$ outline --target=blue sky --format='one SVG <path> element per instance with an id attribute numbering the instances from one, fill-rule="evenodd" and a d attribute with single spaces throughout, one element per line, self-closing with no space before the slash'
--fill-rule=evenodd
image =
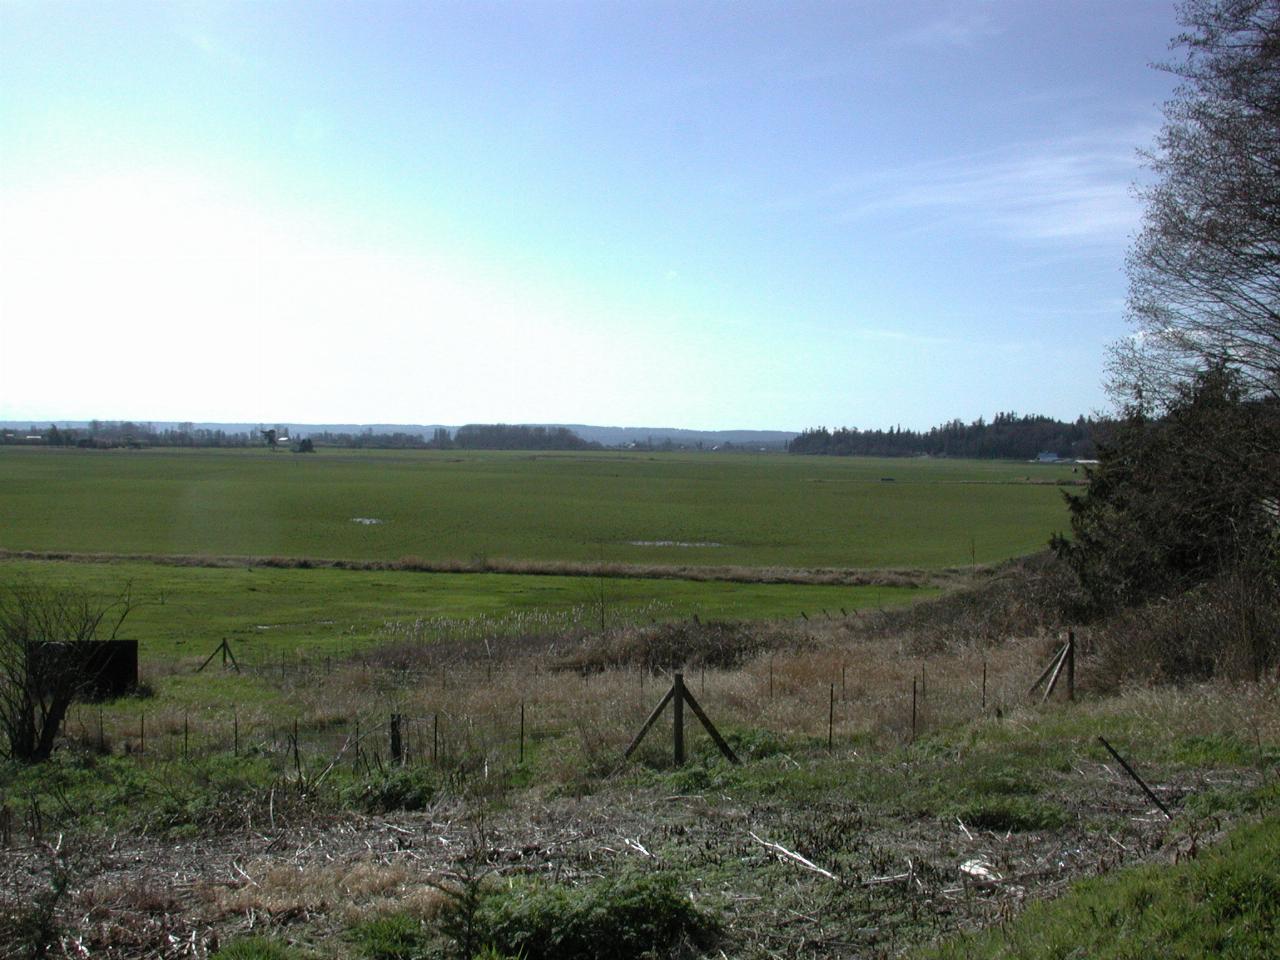
<path id="1" fill-rule="evenodd" d="M 1125 333 L 1123 257 L 1141 212 L 1131 193 L 1173 83 L 1148 65 L 1165 57 L 1177 27 L 1171 2 L 770 2 L 239 3 L 6 2 L 0 7 L 0 418 L 392 422 L 538 421 L 705 428 L 927 425 L 1010 410 L 1070 417 L 1104 408 L 1105 347 Z"/>

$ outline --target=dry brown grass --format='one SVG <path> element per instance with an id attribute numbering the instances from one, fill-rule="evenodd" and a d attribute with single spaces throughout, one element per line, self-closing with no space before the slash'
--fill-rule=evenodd
<path id="1" fill-rule="evenodd" d="M 171 566 L 222 568 L 261 567 L 291 569 L 327 569 L 445 573 L 497 573 L 502 574 L 692 580 L 755 583 L 900 587 L 953 586 L 964 581 L 973 571 L 957 569 L 926 570 L 893 569 L 753 567 L 735 565 L 703 566 L 523 560 L 502 557 L 432 561 L 410 556 L 392 560 L 369 560 L 299 556 L 247 556 L 223 555 L 88 553 L 61 551 L 0 550 L 0 560 L 34 560 L 85 563 L 137 562 Z"/>
<path id="2" fill-rule="evenodd" d="M 990 646 L 1025 638 L 1049 635 L 1079 623 L 1085 616 L 1085 598 L 1069 568 L 1047 551 L 975 572 L 972 581 L 935 599 L 899 608 L 865 612 L 846 623 L 847 634 L 865 639 L 888 639 L 903 642 L 919 655 L 953 646 Z"/>
<path id="3" fill-rule="evenodd" d="M 514 767 L 518 758 L 521 706 L 525 714 L 526 756 L 537 754 L 548 787 L 577 790 L 618 768 L 622 752 L 671 681 L 673 662 L 660 669 L 590 659 L 591 670 L 562 669 L 576 660 L 523 655 L 431 665 L 422 670 L 381 668 L 358 660 L 322 669 L 265 670 L 260 680 L 276 688 L 278 700 L 237 707 L 241 751 L 258 750 L 277 757 L 284 775 L 292 774 L 291 735 L 296 717 L 304 766 L 313 778 L 326 758 L 355 763 L 357 727 L 362 763 L 388 762 L 388 717 L 401 714 L 403 747 L 410 763 L 436 761 L 468 782 L 486 781 Z M 988 647 L 958 644 L 924 654 L 911 639 L 891 640 L 860 636 L 860 624 L 852 620 L 806 625 L 778 625 L 764 648 L 749 634 L 739 657 L 720 650 L 729 666 L 686 664 L 685 684 L 724 733 L 766 732 L 783 738 L 826 738 L 831 696 L 836 696 L 833 737 L 841 743 L 891 747 L 911 737 L 912 681 L 917 683 L 917 731 L 981 716 L 983 667 L 987 674 L 987 711 L 1017 702 L 1053 651 L 1057 638 L 1051 635 Z M 209 708 L 194 714 L 160 700 L 145 716 L 149 755 L 180 756 L 185 722 L 192 755 L 230 750 L 233 720 L 227 708 Z M 137 750 L 137 717 L 107 718 L 107 739 Z M 652 734 L 641 753 L 647 762 L 663 764 L 670 751 L 666 722 Z M 96 711 L 75 716 L 70 731 L 91 743 L 96 734 Z M 634 649 L 636 636 L 624 630 L 615 638 L 622 652 Z M 706 738 L 690 717 L 694 750 Z M 587 648 L 593 657 L 609 645 L 597 639 Z"/>
<path id="4" fill-rule="evenodd" d="M 1199 681 L 1213 678 L 1259 680 L 1274 670 L 1280 658 L 1280 601 L 1274 581 L 1233 570 L 1182 595 L 1118 613 L 1099 624 L 1093 632 L 1099 685 L 1108 690 L 1129 683 L 1150 681 L 1167 682 Z"/>
<path id="5" fill-rule="evenodd" d="M 261 915 L 267 918 L 317 914 L 337 916 L 349 924 L 392 912 L 407 913 L 425 919 L 433 918 L 448 899 L 422 874 L 401 863 L 390 864 L 370 859 L 339 863 L 299 863 L 281 862 L 277 859 L 258 859 L 236 869 L 240 877 L 235 885 L 206 886 L 203 890 L 211 920 L 236 915 Z"/>

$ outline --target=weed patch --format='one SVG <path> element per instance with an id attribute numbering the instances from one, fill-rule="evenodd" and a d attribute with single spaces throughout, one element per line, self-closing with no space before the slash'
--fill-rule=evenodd
<path id="1" fill-rule="evenodd" d="M 369 960 L 419 960 L 428 956 L 434 939 L 430 930 L 417 918 L 404 914 L 390 914 L 358 924 L 352 931 L 352 938 L 363 956 Z"/>
<path id="2" fill-rule="evenodd" d="M 440 794 L 439 778 L 432 770 L 422 767 L 394 767 L 375 775 L 371 779 L 351 782 L 340 791 L 340 800 L 344 806 L 359 808 L 370 813 L 384 813 L 397 810 L 414 811 L 426 809 Z"/>
<path id="3" fill-rule="evenodd" d="M 970 827 L 978 829 L 1019 832 L 1034 830 L 1047 830 L 1059 828 L 1066 822 L 1065 812 L 1058 806 L 1031 798 L 1011 796 L 998 796 L 972 801 L 951 807 L 949 811 Z"/>
<path id="4" fill-rule="evenodd" d="M 253 937 L 235 940 L 227 944 L 212 955 L 211 960 L 307 960 L 308 954 L 294 947 L 266 937 Z"/>
<path id="5" fill-rule="evenodd" d="M 652 672 L 676 670 L 683 666 L 727 669 L 735 667 L 766 650 L 794 645 L 797 639 L 777 630 L 771 631 L 741 623 L 718 621 L 703 622 L 695 618 L 684 621 L 628 628 L 610 635 L 592 637 L 584 641 L 580 649 L 562 658 L 557 665 L 562 669 L 598 672 L 605 669 L 636 668 Z"/>
<path id="6" fill-rule="evenodd" d="M 630 875 L 575 887 L 557 886 L 520 879 L 505 889 L 488 893 L 480 903 L 477 915 L 480 941 L 501 953 L 530 960 L 590 960 L 605 956 L 619 960 L 658 956 L 679 956 L 711 945 L 720 927 L 715 919 L 692 904 L 671 875 Z"/>

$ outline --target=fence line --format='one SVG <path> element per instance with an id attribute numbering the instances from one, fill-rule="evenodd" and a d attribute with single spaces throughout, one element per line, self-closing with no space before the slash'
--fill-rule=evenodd
<path id="1" fill-rule="evenodd" d="M 78 703 L 69 719 L 66 732 L 89 747 L 155 761 L 196 761 L 220 755 L 261 757 L 286 776 L 347 754 L 357 770 L 434 766 L 445 769 L 507 770 L 527 760 L 529 744 L 571 732 L 584 721 L 572 713 L 574 703 L 605 710 L 609 701 L 596 699 L 599 681 L 543 703 L 528 693 L 534 675 L 527 662 L 491 659 L 478 663 L 427 663 L 408 668 L 356 657 L 335 663 L 332 652 L 318 657 L 255 657 L 238 654 L 240 675 L 319 688 L 353 672 L 368 680 L 373 705 L 302 723 L 301 714 L 315 705 L 276 708 L 274 718 L 257 715 L 242 705 L 193 711 L 154 706 L 146 700 L 110 708 Z M 748 722 L 756 729 L 784 734 L 805 733 L 824 740 L 831 751 L 865 733 L 854 720 L 872 718 L 871 729 L 897 730 L 905 741 L 925 734 L 939 722 L 992 714 L 1012 701 L 1011 691 L 1025 684 L 1021 670 L 995 671 L 985 658 L 964 678 L 918 668 L 911 690 L 877 690 L 837 660 L 826 675 L 798 687 L 793 674 L 771 656 L 744 671 L 707 678 L 705 667 L 697 674 L 698 694 L 718 716 L 742 716 L 744 698 L 768 696 Z M 635 668 L 603 676 L 627 717 L 643 712 L 651 670 Z M 506 702 L 478 708 L 464 703 L 468 697 L 487 690 L 498 690 Z M 398 744 L 392 744 L 393 716 L 398 717 Z"/>

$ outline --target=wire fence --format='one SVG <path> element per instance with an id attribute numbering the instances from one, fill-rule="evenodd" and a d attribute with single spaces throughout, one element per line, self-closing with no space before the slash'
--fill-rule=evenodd
<path id="1" fill-rule="evenodd" d="M 78 704 L 67 719 L 66 734 L 92 749 L 158 761 L 195 761 L 216 756 L 251 756 L 266 759 L 283 774 L 348 763 L 353 771 L 432 765 L 447 770 L 473 770 L 486 774 L 512 768 L 529 759 L 535 744 L 566 736 L 618 753 L 672 683 L 669 673 L 634 668 L 581 674 L 549 670 L 539 658 L 403 662 L 352 656 L 228 658 L 225 666 L 215 655 L 203 677 L 234 671 L 270 693 L 222 705 L 183 706 L 142 698 L 103 705 Z M 998 714 L 1001 706 L 1027 700 L 1027 684 L 1044 660 L 1003 656 L 993 662 L 974 656 L 944 666 L 899 662 L 887 673 L 829 652 L 819 657 L 769 656 L 734 670 L 685 669 L 685 682 L 713 718 L 732 733 L 748 729 L 786 736 L 805 736 L 833 750 L 881 735 L 907 742 L 939 725 Z"/>

